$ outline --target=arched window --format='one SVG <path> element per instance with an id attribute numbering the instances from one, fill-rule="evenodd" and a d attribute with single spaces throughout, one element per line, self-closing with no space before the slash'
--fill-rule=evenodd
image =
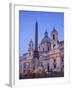
<path id="1" fill-rule="evenodd" d="M 54 49 L 56 45 L 54 43 L 53 47 Z"/>
<path id="2" fill-rule="evenodd" d="M 55 39 L 55 35 L 53 33 L 53 39 Z"/>
<path id="3" fill-rule="evenodd" d="M 56 67 L 56 59 L 54 59 L 54 70 Z"/>

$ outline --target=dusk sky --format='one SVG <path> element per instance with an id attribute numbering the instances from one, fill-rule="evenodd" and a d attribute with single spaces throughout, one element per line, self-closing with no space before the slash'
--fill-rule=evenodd
<path id="1" fill-rule="evenodd" d="M 47 29 L 48 33 L 48 35 L 51 39 L 51 32 L 53 29 L 54 26 L 58 32 L 58 39 L 61 40 L 59 41 L 64 40 L 64 13 L 54 12 L 46 12 L 32 11 L 28 11 L 20 10 L 19 13 L 19 35 L 20 33 L 19 37 L 20 47 L 19 45 L 20 49 L 19 47 L 20 56 L 21 55 L 27 52 L 28 48 L 29 41 L 32 39 L 34 43 L 35 35 L 35 24 L 37 19 L 38 25 L 38 43 L 39 45 L 44 36 L 44 33 Z"/>

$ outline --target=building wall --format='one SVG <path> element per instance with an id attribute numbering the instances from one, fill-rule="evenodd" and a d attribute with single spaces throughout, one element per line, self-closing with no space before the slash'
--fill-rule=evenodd
<path id="1" fill-rule="evenodd" d="M 49 70 L 47 71 L 54 71 L 52 72 L 56 71 L 57 72 L 64 71 L 64 41 L 59 41 L 58 39 L 58 35 L 57 37 L 58 33 L 54 30 L 55 31 L 51 33 L 51 39 L 48 39 L 47 35 L 46 34 L 46 38 L 45 39 L 45 35 L 44 38 L 40 44 L 39 47 L 39 63 L 46 69 L 48 69 L 48 65 L 49 66 Z M 34 61 L 33 63 L 34 59 L 33 61 L 33 54 L 34 50 L 33 46 L 34 48 L 33 43 L 31 39 L 29 46 L 28 53 L 23 55 L 23 56 L 20 57 L 19 63 L 20 73 L 23 73 L 24 71 L 25 70 L 32 69 L 34 64 L 33 65 Z M 53 33 L 55 35 L 55 39 L 53 39 L 52 35 L 53 37 Z M 35 60 L 38 65 L 37 61 L 38 62 L 37 60 Z M 55 43 L 55 47 L 53 46 Z M 47 32 L 45 33 L 47 34 Z M 45 41 L 46 40 L 46 43 Z M 48 40 L 48 43 L 47 41 Z"/>

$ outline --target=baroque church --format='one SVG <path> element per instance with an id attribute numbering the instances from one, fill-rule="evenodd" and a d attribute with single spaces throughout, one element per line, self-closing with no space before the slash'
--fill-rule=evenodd
<path id="1" fill-rule="evenodd" d="M 35 43 L 31 40 L 30 40 L 28 49 L 27 53 L 25 53 L 21 56 L 19 58 L 19 69 L 20 77 L 29 74 L 29 72 L 34 73 L 40 73 L 41 70 L 41 73 L 41 74 L 45 72 L 42 72 L 43 71 L 45 71 L 47 77 L 50 73 L 51 76 L 51 72 L 56 72 L 57 75 L 57 71 L 59 74 L 59 72 L 64 74 L 64 41 L 59 41 L 58 38 L 58 33 L 55 27 L 53 29 L 51 32 L 51 39 L 48 35 L 48 33 L 49 32 L 45 31 L 44 36 L 40 43 L 38 45 L 38 23 L 36 20 L 35 29 Z M 45 75 L 44 76 L 45 78 Z"/>

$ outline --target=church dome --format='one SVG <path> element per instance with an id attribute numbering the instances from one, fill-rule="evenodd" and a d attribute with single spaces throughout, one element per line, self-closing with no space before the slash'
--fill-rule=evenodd
<path id="1" fill-rule="evenodd" d="M 48 32 L 46 31 L 45 30 L 44 37 L 41 42 L 41 44 L 44 43 L 49 43 L 50 42 L 50 38 L 48 36 Z"/>

